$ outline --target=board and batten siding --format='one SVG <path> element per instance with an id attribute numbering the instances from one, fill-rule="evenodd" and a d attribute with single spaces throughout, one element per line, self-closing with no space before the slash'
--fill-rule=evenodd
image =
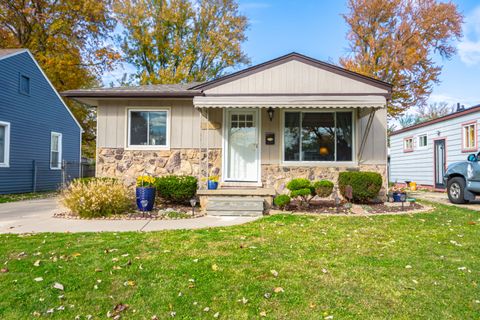
<path id="1" fill-rule="evenodd" d="M 127 109 L 132 108 L 170 108 L 171 119 L 170 120 L 170 149 L 181 149 L 198 148 L 207 146 L 206 130 L 200 130 L 201 112 L 194 108 L 192 100 L 124 100 L 102 101 L 97 108 L 97 122 L 98 126 L 97 139 L 97 148 L 127 148 Z M 261 131 L 260 135 L 261 147 L 261 164 L 282 164 L 282 133 L 281 114 L 282 110 L 276 109 L 274 117 L 272 121 L 268 118 L 267 109 L 262 108 L 260 114 Z M 376 112 L 373 124 L 366 143 L 361 163 L 368 164 L 386 164 L 386 109 L 381 109 Z M 211 123 L 215 123 L 220 128 L 208 130 L 208 148 L 222 148 L 222 137 L 224 128 L 223 119 L 223 110 L 219 108 L 210 108 L 208 117 Z M 354 118 L 356 130 L 356 153 L 366 129 L 367 116 L 358 119 L 354 111 Z M 275 145 L 265 145 L 265 135 L 268 131 L 275 134 Z M 206 114 L 203 121 L 206 122 Z"/>
<path id="2" fill-rule="evenodd" d="M 477 122 L 477 138 L 480 127 L 477 120 L 480 118 L 480 112 L 477 112 L 439 122 L 391 136 L 390 141 L 390 181 L 395 182 L 402 183 L 406 181 L 413 181 L 420 185 L 434 186 L 434 140 L 445 138 L 446 148 L 446 160 L 447 166 L 455 162 L 465 161 L 469 153 L 476 153 L 479 151 L 462 152 L 462 124 L 473 121 Z M 408 137 L 414 137 L 414 148 L 412 152 L 404 152 L 404 139 Z M 422 148 L 418 146 L 418 137 L 427 134 L 427 146 Z"/>
<path id="3" fill-rule="evenodd" d="M 387 93 L 387 90 L 383 89 L 331 72 L 310 65 L 296 60 L 287 62 L 224 84 L 218 86 L 204 91 L 207 95 L 214 94 L 275 94 L 328 93 L 338 94 L 341 93 Z"/>
<path id="4" fill-rule="evenodd" d="M 13 56 L 0 60 L 0 121 L 10 122 L 10 156 L 9 167 L 0 167 L 0 194 L 29 192 L 33 191 L 33 160 L 37 162 L 37 191 L 50 190 L 56 189 L 61 184 L 61 170 L 51 170 L 49 165 L 50 157 L 51 132 L 57 132 L 62 134 L 62 159 L 68 161 L 74 161 L 78 164 L 80 160 L 81 132 L 79 127 L 27 52 L 23 52 Z M 19 81 L 20 73 L 30 78 L 30 94 L 26 95 L 19 92 Z"/>
<path id="5" fill-rule="evenodd" d="M 127 109 L 141 109 L 170 108 L 170 148 L 175 149 L 199 148 L 202 139 L 202 147 L 206 147 L 207 143 L 207 139 L 206 134 L 200 138 L 200 125 L 202 116 L 199 110 L 193 107 L 193 103 L 191 99 L 175 100 L 124 100 L 102 101 L 97 108 L 97 122 L 98 126 L 97 135 L 97 147 L 104 148 L 127 148 Z M 208 146 L 211 148 L 222 148 L 222 120 L 223 114 L 221 109 L 209 110 L 208 120 L 212 123 L 220 124 L 220 128 L 208 130 Z M 206 114 L 203 121 L 206 124 Z"/>

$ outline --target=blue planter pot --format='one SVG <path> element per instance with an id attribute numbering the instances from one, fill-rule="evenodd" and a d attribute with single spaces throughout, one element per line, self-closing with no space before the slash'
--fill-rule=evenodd
<path id="1" fill-rule="evenodd" d="M 136 190 L 136 202 L 137 206 L 140 211 L 152 211 L 154 205 L 155 199 L 155 195 L 156 191 L 155 187 L 137 187 Z"/>
<path id="2" fill-rule="evenodd" d="M 208 189 L 210 190 L 214 190 L 218 188 L 218 182 L 211 181 L 209 180 L 207 184 Z"/>
<path id="3" fill-rule="evenodd" d="M 402 194 L 405 194 L 403 193 L 393 193 L 392 195 L 394 202 L 402 202 L 401 199 Z"/>

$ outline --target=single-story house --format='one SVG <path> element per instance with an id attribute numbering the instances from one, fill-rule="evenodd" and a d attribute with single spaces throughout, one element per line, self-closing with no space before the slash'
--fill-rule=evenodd
<path id="1" fill-rule="evenodd" d="M 29 51 L 25 49 L 0 49 L 0 194 L 17 193 L 54 190 L 60 186 L 67 173 L 71 177 L 78 176 L 78 164 L 80 160 L 82 128 L 76 120 Z M 76 170 L 62 171 L 62 164 L 66 161 L 77 163 Z"/>
<path id="2" fill-rule="evenodd" d="M 398 130 L 392 133 L 390 139 L 390 181 L 400 183 L 411 180 L 421 186 L 442 190 L 446 187 L 443 179 L 447 166 L 454 162 L 465 161 L 470 153 L 478 153 L 478 120 L 480 116 L 480 105 L 466 109 L 459 108 L 454 113 L 432 120 Z"/>
<path id="3" fill-rule="evenodd" d="M 97 149 L 97 176 L 119 177 L 132 185 L 138 175 L 154 175 L 177 174 L 194 175 L 201 179 L 213 175 L 220 175 L 220 188 L 215 194 L 233 195 L 237 193 L 248 193 L 249 188 L 261 195 L 261 189 L 270 194 L 285 192 L 285 185 L 291 178 L 328 179 L 336 182 L 339 171 L 351 170 L 376 171 L 386 178 L 387 162 L 387 104 L 392 88 L 390 84 L 296 53 L 291 53 L 273 60 L 204 83 L 105 88 L 65 91 L 62 95 L 96 107 L 98 116 Z"/>

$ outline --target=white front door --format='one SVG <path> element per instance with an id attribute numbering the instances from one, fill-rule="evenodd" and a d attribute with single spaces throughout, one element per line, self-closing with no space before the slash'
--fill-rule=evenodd
<path id="1" fill-rule="evenodd" d="M 225 167 L 225 181 L 258 182 L 259 178 L 259 115 L 258 109 L 231 109 L 226 111 L 226 143 L 224 169 Z"/>

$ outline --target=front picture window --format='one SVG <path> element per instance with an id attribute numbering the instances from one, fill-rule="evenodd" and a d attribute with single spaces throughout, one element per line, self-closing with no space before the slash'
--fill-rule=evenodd
<path id="1" fill-rule="evenodd" d="M 353 142 L 352 117 L 352 112 L 286 112 L 284 124 L 284 161 L 352 161 L 353 157 L 352 140 Z"/>
<path id="2" fill-rule="evenodd" d="M 129 146 L 167 146 L 167 121 L 168 113 L 166 110 L 158 111 L 135 111 L 131 110 L 129 114 L 130 118 L 129 121 L 130 125 L 129 132 Z"/>

